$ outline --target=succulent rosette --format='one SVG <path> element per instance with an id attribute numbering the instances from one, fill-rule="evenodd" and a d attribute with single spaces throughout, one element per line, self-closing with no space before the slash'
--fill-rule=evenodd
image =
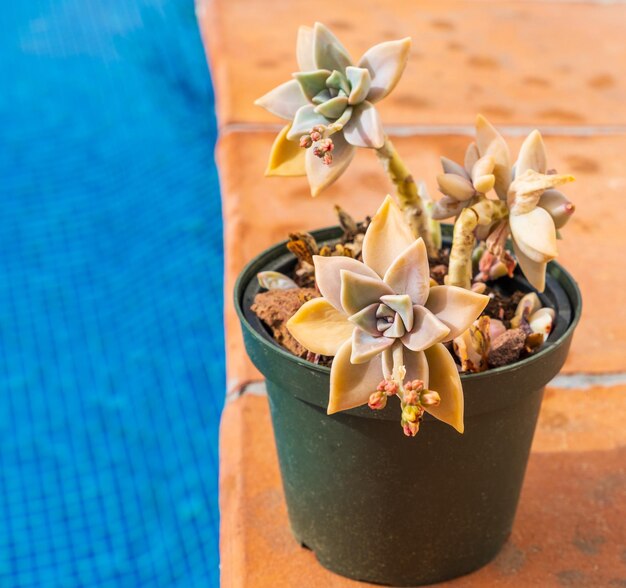
<path id="1" fill-rule="evenodd" d="M 388 196 L 372 220 L 364 237 L 362 254 L 363 262 L 347 257 L 314 257 L 317 285 L 322 296 L 306 302 L 287 324 L 290 333 L 306 348 L 315 353 L 334 357 L 330 377 L 329 414 L 368 404 L 373 408 L 384 408 L 387 396 L 398 395 L 402 404 L 402 425 L 406 435 L 415 435 L 424 410 L 463 433 L 463 393 L 457 365 L 443 343 L 454 340 L 470 326 L 486 306 L 488 297 L 457 287 L 431 285 L 426 248 L 421 238 L 416 240 L 394 201 Z"/>
<path id="2" fill-rule="evenodd" d="M 512 167 L 508 145 L 502 136 L 484 117 L 479 115 L 476 124 L 476 142 L 469 145 L 463 165 L 442 157 L 444 172 L 436 178 L 443 196 L 434 206 L 433 218 L 440 220 L 452 216 L 458 216 L 464 208 L 472 207 L 486 198 L 486 194 L 493 188 L 500 201 L 505 202 L 508 210 L 508 222 L 498 218 L 494 221 L 480 219 L 476 231 L 476 238 L 487 239 L 489 245 L 495 247 L 498 253 L 491 258 L 497 263 L 497 257 L 505 254 L 504 243 L 510 232 L 516 257 L 521 269 L 531 285 L 540 291 L 544 290 L 547 263 L 557 256 L 556 242 L 559 229 L 565 224 L 574 211 L 574 206 L 556 187 L 574 179 L 571 175 L 558 174 L 547 168 L 545 146 L 540 133 L 536 130 L 529 134 L 522 145 L 516 164 Z"/>
<path id="3" fill-rule="evenodd" d="M 409 38 L 381 43 L 369 49 L 355 64 L 345 48 L 333 33 L 321 23 L 315 23 L 314 27 L 300 27 L 297 42 L 297 59 L 300 70 L 293 74 L 293 79 L 279 86 L 255 102 L 273 114 L 289 121 L 279 134 L 273 145 L 266 174 L 286 176 L 307 175 L 313 196 L 317 195 L 339 177 L 349 165 L 357 147 L 381 149 L 385 141 L 383 126 L 375 105 L 392 91 L 404 71 L 411 43 Z"/>

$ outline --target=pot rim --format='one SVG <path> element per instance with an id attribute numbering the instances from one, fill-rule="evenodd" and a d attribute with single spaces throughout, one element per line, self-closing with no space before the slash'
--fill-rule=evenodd
<path id="1" fill-rule="evenodd" d="M 522 369 L 533 365 L 571 336 L 579 321 L 582 313 L 582 297 L 578 284 L 567 270 L 556 261 L 551 261 L 548 265 L 547 272 L 562 283 L 566 283 L 569 287 L 566 293 L 570 300 L 572 308 L 572 315 L 569 324 L 561 335 L 556 339 L 543 346 L 541 350 L 526 358 L 498 368 L 491 368 L 483 372 L 475 373 L 460 373 L 462 382 L 480 382 L 505 373 Z M 250 280 L 247 276 L 250 272 L 252 267 L 265 257 L 273 259 L 277 256 L 271 255 L 280 248 L 285 248 L 289 240 L 283 240 L 266 249 L 251 259 L 239 273 L 233 289 L 235 309 L 240 322 L 253 337 L 264 346 L 269 347 L 284 358 L 318 373 L 329 375 L 331 368 L 312 363 L 291 353 L 275 342 L 269 340 L 261 335 L 248 320 L 244 313 L 242 306 L 244 291 Z M 329 233 L 341 228 L 337 226 L 331 226 L 309 231 L 314 235 L 322 233 Z M 453 225 L 446 223 L 442 223 L 442 229 L 450 232 Z"/>

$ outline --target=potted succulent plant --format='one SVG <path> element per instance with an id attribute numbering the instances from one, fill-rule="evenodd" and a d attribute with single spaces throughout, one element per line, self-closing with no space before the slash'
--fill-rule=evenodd
<path id="1" fill-rule="evenodd" d="M 417 585 L 445 580 L 476 570 L 494 557 L 510 535 L 544 387 L 563 365 L 581 310 L 580 293 L 571 276 L 555 262 L 557 233 L 575 209 L 557 187 L 573 178 L 548 170 L 543 142 L 537 130 L 527 137 L 513 166 L 505 140 L 484 118 L 478 117 L 476 142 L 470 145 L 463 165 L 442 157 L 444 173 L 436 177 L 443 196 L 434 203 L 409 172 L 385 134 L 374 105 L 394 88 L 404 68 L 411 43 L 408 39 L 375 45 L 354 65 L 342 44 L 320 23 L 299 30 L 297 52 L 300 69 L 293 78 L 257 102 L 289 121 L 273 143 L 268 174 L 307 176 L 314 196 L 345 172 L 358 146 L 375 149 L 397 190 L 397 202 L 388 195 L 376 213 L 359 224 L 338 207 L 340 226 L 294 235 L 255 258 L 241 273 L 234 292 L 248 355 L 265 376 L 290 522 L 295 538 L 314 551 L 321 564 L 347 577 L 391 585 Z M 453 229 L 437 221 L 455 216 Z"/>

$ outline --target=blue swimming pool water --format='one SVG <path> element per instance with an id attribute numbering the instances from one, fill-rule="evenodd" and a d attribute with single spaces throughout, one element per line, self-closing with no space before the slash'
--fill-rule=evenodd
<path id="1" fill-rule="evenodd" d="M 204 587 L 218 584 L 217 428 L 224 395 L 222 320 L 222 257 L 220 203 L 213 149 L 216 134 L 212 91 L 191 0 L 34 0 L 3 3 L 0 42 L 0 375 L 0 587 Z"/>

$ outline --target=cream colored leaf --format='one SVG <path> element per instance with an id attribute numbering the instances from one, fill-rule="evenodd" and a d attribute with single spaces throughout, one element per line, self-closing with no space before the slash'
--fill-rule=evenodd
<path id="1" fill-rule="evenodd" d="M 333 159 L 332 163 L 329 165 L 324 164 L 320 158 L 315 156 L 312 148 L 306 150 L 305 165 L 312 196 L 315 197 L 339 178 L 349 166 L 355 153 L 355 148 L 346 142 L 341 133 L 335 133 L 332 137 L 335 146 L 332 153 Z"/>
<path id="2" fill-rule="evenodd" d="M 537 291 L 542 292 L 545 290 L 545 283 L 547 264 L 546 262 L 537 262 L 526 256 L 517 245 L 517 244 L 513 238 L 513 247 L 520 269 L 528 281 Z"/>
<path id="3" fill-rule="evenodd" d="M 534 130 L 525 139 L 521 147 L 516 165 L 516 176 L 519 176 L 530 169 L 545 175 L 547 167 L 547 159 L 545 147 L 541 134 L 538 130 Z"/>
<path id="4" fill-rule="evenodd" d="M 298 110 L 309 103 L 303 93 L 299 84 L 295 79 L 282 84 L 255 101 L 255 104 L 264 108 L 271 113 L 279 117 L 289 120 L 293 120 Z"/>
<path id="5" fill-rule="evenodd" d="M 471 291 L 466 289 L 453 286 L 435 286 L 430 289 L 429 297 L 425 305 L 450 331 L 443 341 L 449 341 L 455 338 L 468 328 L 478 317 L 484 309 L 489 301 L 489 297 Z"/>
<path id="6" fill-rule="evenodd" d="M 375 107 L 370 103 L 366 101 L 354 107 L 350 120 L 344 125 L 344 136 L 347 142 L 357 147 L 372 148 L 379 149 L 384 143 L 385 138 L 383 127 L 378 113 Z"/>
<path id="7" fill-rule="evenodd" d="M 336 36 L 322 23 L 316 22 L 313 31 L 313 50 L 316 69 L 327 69 L 331 71 L 336 70 L 340 72 L 344 72 L 346 68 L 352 64 L 350 57 L 347 51 Z"/>
<path id="8" fill-rule="evenodd" d="M 297 61 L 300 71 L 311 71 L 316 69 L 315 61 L 314 57 L 313 40 L 314 37 L 313 28 L 306 26 L 300 26 L 298 30 L 296 53 Z"/>
<path id="9" fill-rule="evenodd" d="M 406 65 L 411 46 L 411 38 L 404 39 L 380 43 L 370 48 L 359 61 L 358 66 L 369 70 L 371 78 L 371 87 L 367 99 L 371 102 L 378 102 L 392 91 L 401 77 Z"/>
<path id="10" fill-rule="evenodd" d="M 455 361 L 444 345 L 439 342 L 425 351 L 429 369 L 429 380 L 428 389 L 435 391 L 440 395 L 441 401 L 438 406 L 427 407 L 426 411 L 436 418 L 455 428 L 460 433 L 464 433 L 464 400 L 462 386 Z"/>
<path id="11" fill-rule="evenodd" d="M 331 367 L 329 403 L 327 411 L 329 415 L 341 411 L 367 404 L 370 395 L 375 391 L 377 386 L 383 378 L 382 371 L 382 359 L 380 354 L 372 358 L 369 362 L 362 364 L 352 364 L 350 360 L 352 352 L 352 340 L 350 339 L 341 346 L 335 356 Z"/>
<path id="12" fill-rule="evenodd" d="M 341 270 L 341 303 L 344 310 L 348 315 L 353 315 L 359 312 L 366 307 L 379 301 L 382 295 L 395 294 L 390 287 L 378 277 L 373 278 L 351 272 L 348 270 Z"/>
<path id="13" fill-rule="evenodd" d="M 362 254 L 364 263 L 374 270 L 382 277 L 400 254 L 404 252 L 415 240 L 411 229 L 406 222 L 398 206 L 391 197 L 387 196 L 383 203 L 374 216 L 367 230 L 363 241 Z"/>
<path id="14" fill-rule="evenodd" d="M 289 332 L 302 346 L 314 353 L 329 356 L 334 356 L 342 344 L 352 336 L 354 325 L 348 321 L 346 315 L 336 309 L 324 298 L 314 298 L 305 303 L 289 320 L 286 325 Z"/>
<path id="15" fill-rule="evenodd" d="M 450 330 L 447 326 L 434 316 L 426 307 L 414 305 L 413 310 L 414 314 L 413 327 L 411 331 L 402 337 L 403 344 L 408 348 L 414 351 L 421 351 L 435 344 L 444 340 L 449 336 Z"/>
<path id="16" fill-rule="evenodd" d="M 338 310 L 343 312 L 343 308 L 341 304 L 341 270 L 347 270 L 356 274 L 378 279 L 378 275 L 370 268 L 360 261 L 344 256 L 334 256 L 328 257 L 324 256 L 314 255 L 313 260 L 315 271 L 315 277 L 317 286 L 321 294 Z"/>
<path id="17" fill-rule="evenodd" d="M 410 297 L 412 304 L 423 305 L 427 299 L 430 286 L 430 274 L 427 251 L 423 239 L 419 238 L 415 241 L 395 259 L 386 272 L 383 279 L 397 294 L 406 294 Z"/>
<path id="18" fill-rule="evenodd" d="M 374 336 L 356 327 L 352 334 L 352 349 L 350 361 L 354 364 L 360 364 L 368 362 L 374 357 L 393 345 L 395 339 L 384 336 Z"/>
<path id="19" fill-rule="evenodd" d="M 512 235 L 520 250 L 528 257 L 538 263 L 545 263 L 557 257 L 557 248 L 556 229 L 551 216 L 545 209 L 538 207 L 524 214 L 510 215 L 509 220 Z"/>

